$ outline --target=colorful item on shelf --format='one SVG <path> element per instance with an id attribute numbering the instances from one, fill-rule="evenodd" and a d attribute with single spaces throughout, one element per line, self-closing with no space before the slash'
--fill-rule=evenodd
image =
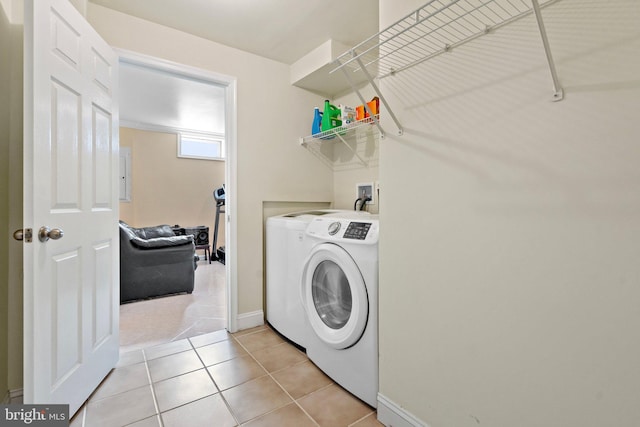
<path id="1" fill-rule="evenodd" d="M 369 109 L 374 116 L 379 114 L 379 99 L 376 95 L 371 101 L 366 104 L 369 108 Z M 368 113 L 366 116 L 369 117 Z"/>
<path id="2" fill-rule="evenodd" d="M 331 105 L 329 100 L 325 100 L 324 109 L 322 116 L 321 127 L 321 131 L 325 132 L 330 130 L 341 126 L 342 124 L 340 117 L 341 114 L 340 109 L 333 105 Z M 332 134 L 331 136 L 323 137 L 323 139 L 330 139 L 335 137 Z"/>
<path id="3" fill-rule="evenodd" d="M 331 104 L 329 100 L 325 100 L 324 109 L 322 117 L 322 131 L 326 131 L 341 126 L 342 122 L 340 118 L 341 113 L 339 108 Z"/>
<path id="4" fill-rule="evenodd" d="M 341 112 L 341 116 L 342 126 L 349 126 L 356 122 L 356 111 L 354 107 L 346 106 L 348 105 L 344 105 L 340 104 L 339 108 Z"/>
<path id="5" fill-rule="evenodd" d="M 319 107 L 315 107 L 314 110 L 314 116 L 312 126 L 312 135 L 316 135 L 322 131 L 322 119 L 323 113 L 319 111 Z"/>
<path id="6" fill-rule="evenodd" d="M 356 121 L 360 121 L 370 117 L 369 111 L 365 107 L 364 105 L 360 105 L 356 107 Z M 379 114 L 379 99 L 376 95 L 370 102 L 367 102 L 367 107 L 375 117 Z"/>

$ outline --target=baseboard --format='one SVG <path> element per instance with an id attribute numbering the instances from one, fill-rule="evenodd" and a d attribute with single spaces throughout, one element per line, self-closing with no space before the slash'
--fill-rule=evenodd
<path id="1" fill-rule="evenodd" d="M 377 413 L 377 419 L 383 424 L 388 427 L 429 427 L 428 424 L 421 421 L 413 415 L 383 395 L 378 392 L 377 402 L 378 400 Z"/>
<path id="2" fill-rule="evenodd" d="M 264 314 L 262 310 L 258 310 L 253 312 L 238 314 L 237 319 L 237 324 L 238 330 L 242 330 L 260 326 L 264 324 Z"/>
<path id="3" fill-rule="evenodd" d="M 8 390 L 8 391 L 4 398 L 2 402 L 4 404 L 22 404 L 23 402 L 23 389 L 17 389 L 15 390 Z"/>

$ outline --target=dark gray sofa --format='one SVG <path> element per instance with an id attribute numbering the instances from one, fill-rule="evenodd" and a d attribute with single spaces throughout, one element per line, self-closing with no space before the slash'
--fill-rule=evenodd
<path id="1" fill-rule="evenodd" d="M 120 303 L 179 293 L 191 293 L 194 288 L 195 272 L 198 258 L 195 254 L 195 247 L 192 235 L 176 236 L 169 225 L 161 225 L 152 227 L 134 228 L 120 220 Z"/>

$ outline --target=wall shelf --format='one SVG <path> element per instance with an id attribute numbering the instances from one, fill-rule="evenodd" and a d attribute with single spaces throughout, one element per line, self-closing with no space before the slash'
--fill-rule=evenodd
<path id="1" fill-rule="evenodd" d="M 531 14 L 535 14 L 550 70 L 554 88 L 553 101 L 563 100 L 563 92 L 560 86 L 541 14 L 541 9 L 560 0 L 544 0 L 540 3 L 536 0 L 432 0 L 380 32 L 372 36 L 336 58 L 334 72 L 341 70 L 364 105 L 366 104 L 355 83 L 355 73 L 363 73 L 385 107 L 388 114 L 402 134 L 402 128 L 374 81 L 374 76 L 380 79 L 392 76 L 506 25 Z M 384 137 L 384 132 L 380 126 L 380 132 Z"/>
<path id="2" fill-rule="evenodd" d="M 377 165 L 377 149 L 379 138 L 382 136 L 377 125 L 379 116 L 358 121 L 348 126 L 339 127 L 326 131 L 300 138 L 299 143 L 315 155 L 333 170 L 350 169 L 356 167 L 368 167 Z"/>

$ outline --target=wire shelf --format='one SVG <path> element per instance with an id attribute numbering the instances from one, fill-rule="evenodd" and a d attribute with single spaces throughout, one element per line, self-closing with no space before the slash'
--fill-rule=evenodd
<path id="1" fill-rule="evenodd" d="M 346 126 L 339 127 L 312 135 L 300 138 L 299 143 L 315 155 L 333 170 L 345 170 L 357 167 L 369 167 L 377 165 L 377 146 L 381 135 L 375 121 L 369 117 Z M 380 115 L 375 115 L 377 121 Z"/>
<path id="2" fill-rule="evenodd" d="M 561 101 L 564 95 L 559 81 L 541 13 L 541 9 L 560 0 L 431 0 L 423 6 L 339 56 L 334 62 L 336 66 L 330 73 L 341 70 L 362 103 L 367 105 L 353 77 L 353 72 L 362 72 L 385 109 L 385 115 L 394 122 L 398 130 L 398 135 L 402 135 L 404 131 L 399 121 L 380 90 L 373 76 L 379 79 L 394 75 L 519 19 L 531 14 L 535 16 L 552 78 L 554 92 L 551 101 Z M 326 138 L 337 137 L 349 148 L 351 143 L 341 136 L 347 131 L 343 128 L 337 128 L 332 130 L 300 139 L 300 143 L 314 153 L 326 156 L 326 146 L 321 143 Z M 363 165 L 368 166 L 367 159 L 363 158 L 356 149 L 350 148 L 354 156 Z M 383 138 L 385 134 L 378 119 L 374 123 L 379 132 L 378 136 Z M 336 164 L 330 158 L 328 164 Z"/>
<path id="3" fill-rule="evenodd" d="M 380 78 L 384 78 L 407 69 L 443 53 L 534 12 L 533 1 L 529 0 L 432 0 L 377 34 L 362 42 L 340 56 L 335 61 L 336 67 L 332 72 L 346 67 L 352 71 L 361 71 L 363 66 Z M 540 7 L 547 6 L 559 0 L 540 1 Z"/>
<path id="4" fill-rule="evenodd" d="M 349 137 L 363 129 L 370 129 L 371 125 L 375 124 L 373 119 L 370 117 L 360 120 L 346 126 L 337 127 L 332 129 L 311 135 L 300 138 L 300 144 L 305 145 L 314 142 L 330 141 L 337 137 L 344 137 L 349 138 Z M 376 119 L 379 119 L 379 115 L 376 115 Z"/>

